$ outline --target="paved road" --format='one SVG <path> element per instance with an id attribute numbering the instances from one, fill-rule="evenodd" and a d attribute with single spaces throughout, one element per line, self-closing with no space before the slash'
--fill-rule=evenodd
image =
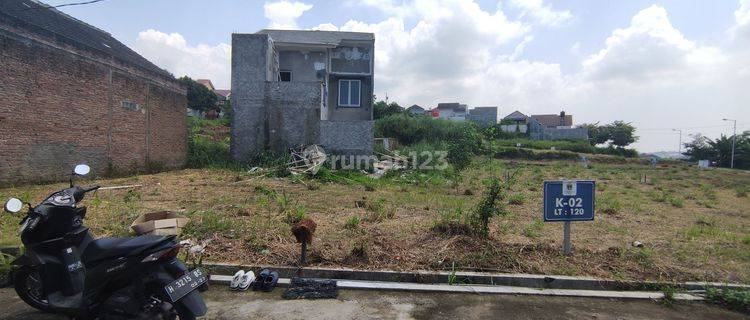
<path id="1" fill-rule="evenodd" d="M 270 293 L 245 292 L 241 293 L 231 292 L 222 287 L 214 286 L 205 295 L 209 308 L 208 319 L 502 319 L 667 319 L 750 319 L 748 316 L 703 303 L 676 303 L 669 307 L 656 302 L 640 300 L 618 300 L 583 298 L 500 295 L 446 294 L 369 291 L 342 291 L 338 300 L 302 300 L 286 301 L 280 299 L 280 289 Z M 65 319 L 61 317 L 38 313 L 28 307 L 17 297 L 12 289 L 0 289 L 0 319 Z"/>

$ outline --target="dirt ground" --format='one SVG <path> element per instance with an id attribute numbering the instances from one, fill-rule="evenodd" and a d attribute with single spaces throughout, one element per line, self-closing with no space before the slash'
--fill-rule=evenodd
<path id="1" fill-rule="evenodd" d="M 83 202 L 88 206 L 87 224 L 97 236 L 120 236 L 129 234 L 129 225 L 139 213 L 161 210 L 179 211 L 192 219 L 182 237 L 211 240 L 207 250 L 209 260 L 265 265 L 295 265 L 300 250 L 289 230 L 292 221 L 301 216 L 311 217 L 318 226 L 309 257 L 311 265 L 371 269 L 396 269 L 477 270 L 542 274 L 582 275 L 621 279 L 673 280 L 677 281 L 696 280 L 750 282 L 750 199 L 747 194 L 750 183 L 750 172 L 723 169 L 703 170 L 683 164 L 662 164 L 656 167 L 633 161 L 593 161 L 587 169 L 576 161 L 510 161 L 479 157 L 467 169 L 456 175 L 428 172 L 408 172 L 374 180 L 360 174 L 333 172 L 322 178 L 293 178 L 254 177 L 246 172 L 216 169 L 193 169 L 112 179 L 102 179 L 80 182 L 108 186 L 139 184 L 143 186 L 132 189 L 100 191 Z M 595 221 L 572 223 L 574 254 L 569 257 L 561 254 L 562 224 L 542 222 L 542 181 L 561 177 L 597 180 L 597 210 Z M 505 200 L 505 214 L 491 219 L 489 239 L 443 231 L 435 227 L 453 214 L 467 215 L 480 200 L 489 177 L 515 179 Z M 35 203 L 66 184 L 50 184 L 0 188 L 0 199 L 15 196 Z M 0 220 L 0 244 L 18 244 L 15 232 L 20 217 L 3 214 Z"/>
<path id="2" fill-rule="evenodd" d="M 485 319 L 496 318 L 519 319 L 598 319 L 602 320 L 649 319 L 747 319 L 747 316 L 700 302 L 676 302 L 669 306 L 656 302 L 644 300 L 624 300 L 530 296 L 416 293 L 380 291 L 341 291 L 338 300 L 280 300 L 281 288 L 269 293 L 244 292 L 238 293 L 215 287 L 204 294 L 209 312 L 205 319 L 411 319 Z M 6 306 L 0 318 L 17 320 L 26 319 L 53 320 L 66 318 L 36 312 L 21 301 L 12 289 L 0 289 L 0 304 Z"/>

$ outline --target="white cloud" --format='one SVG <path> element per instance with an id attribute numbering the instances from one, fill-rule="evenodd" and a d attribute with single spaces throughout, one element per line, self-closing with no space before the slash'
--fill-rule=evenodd
<path id="1" fill-rule="evenodd" d="M 201 78 L 209 78 L 217 88 L 229 89 L 231 76 L 230 63 L 231 48 L 229 44 L 221 43 L 215 46 L 201 44 L 194 46 L 189 45 L 183 36 L 177 33 L 168 34 L 153 29 L 149 29 L 139 33 L 133 49 L 155 64 L 171 72 L 177 77 L 187 75 L 194 79 Z"/>
<path id="2" fill-rule="evenodd" d="M 660 81 L 669 81 L 673 80 L 682 81 L 681 77 L 693 73 L 700 68 L 710 67 L 725 58 L 719 49 L 714 47 L 702 47 L 689 40 L 678 30 L 672 26 L 668 18 L 666 10 L 662 7 L 654 5 L 638 12 L 632 19 L 629 27 L 614 30 L 611 36 L 606 39 L 604 48 L 583 61 L 584 73 L 593 80 Z"/>
<path id="3" fill-rule="evenodd" d="M 566 10 L 558 11 L 554 10 L 550 5 L 545 5 L 543 0 L 511 0 L 510 2 L 511 6 L 521 9 L 521 17 L 528 16 L 535 21 L 542 25 L 551 26 L 559 26 L 570 22 L 574 18 L 570 11 Z"/>
<path id="4" fill-rule="evenodd" d="M 500 106 L 502 115 L 518 110 L 528 113 L 556 113 L 562 110 L 574 115 L 575 123 L 622 120 L 631 121 L 639 128 L 662 128 L 668 132 L 640 131 L 641 141 L 635 146 L 645 151 L 676 149 L 676 142 L 669 128 L 717 124 L 722 117 L 743 119 L 749 116 L 750 91 L 746 87 L 750 80 L 750 39 L 729 35 L 729 43 L 721 47 L 706 46 L 690 39 L 672 25 L 665 9 L 658 6 L 647 7 L 634 15 L 628 25 L 615 29 L 593 54 L 583 56 L 581 43 L 575 43 L 569 50 L 582 59 L 580 72 L 563 73 L 559 64 L 522 58 L 526 45 L 534 39 L 533 24 L 509 19 L 501 9 L 484 10 L 472 0 L 451 0 L 398 2 L 384 0 L 368 2 L 367 6 L 390 14 L 388 18 L 372 23 L 352 20 L 340 25 L 322 23 L 312 29 L 372 32 L 376 35 L 375 94 L 382 98 L 385 94 L 403 105 L 417 104 L 433 108 L 437 102 L 459 101 L 472 106 L 491 105 Z M 217 86 L 228 88 L 230 79 L 230 49 L 228 44 L 190 46 L 181 35 L 148 30 L 140 33 L 135 49 L 153 62 L 178 76 L 185 74 L 195 78 L 211 78 Z M 741 0 L 739 9 L 735 12 L 736 25 L 730 31 L 750 30 L 750 0 Z M 306 9 L 292 17 L 293 24 Z"/>
<path id="5" fill-rule="evenodd" d="M 303 15 L 305 11 L 312 9 L 313 5 L 297 1 L 293 2 L 285 0 L 274 2 L 266 2 L 264 5 L 264 14 L 266 18 L 270 20 L 269 27 L 275 29 L 298 29 L 296 19 Z"/>

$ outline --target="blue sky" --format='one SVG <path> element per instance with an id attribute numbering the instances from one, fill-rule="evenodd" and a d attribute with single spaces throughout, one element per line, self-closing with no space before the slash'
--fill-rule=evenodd
<path id="1" fill-rule="evenodd" d="M 517 109 L 528 114 L 566 112 L 573 114 L 575 123 L 620 120 L 632 121 L 640 130 L 641 139 L 636 146 L 645 151 L 676 150 L 677 137 L 671 128 L 684 128 L 685 135 L 700 132 L 713 137 L 729 129 L 723 117 L 738 119 L 740 129 L 750 129 L 750 95 L 745 88 L 750 79 L 750 0 L 705 1 L 549 1 L 539 0 L 473 1 L 469 0 L 409 1 L 370 0 L 358 1 L 280 1 L 106 0 L 96 4 L 60 8 L 64 12 L 107 31 L 158 65 L 179 76 L 186 74 L 194 78 L 210 78 L 219 88 L 230 88 L 229 57 L 232 32 L 254 32 L 265 27 L 362 31 L 376 33 L 376 96 L 390 98 L 406 106 L 416 103 L 428 107 L 444 101 L 462 101 L 472 106 L 498 105 L 502 116 Z M 64 4 L 71 0 L 47 0 L 50 5 Z"/>

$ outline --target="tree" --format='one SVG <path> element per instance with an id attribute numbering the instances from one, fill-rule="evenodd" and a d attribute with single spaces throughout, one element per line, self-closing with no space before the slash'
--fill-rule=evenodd
<path id="1" fill-rule="evenodd" d="M 721 135 L 718 139 L 713 140 L 700 134 L 695 134 L 690 142 L 684 143 L 685 149 L 684 154 L 689 157 L 691 161 L 708 160 L 721 167 L 731 167 L 732 140 L 732 136 Z M 750 131 L 746 131 L 736 137 L 735 148 L 734 167 L 741 169 L 750 169 Z"/>
<path id="2" fill-rule="evenodd" d="M 214 110 L 219 111 L 219 107 L 217 105 L 218 98 L 214 92 L 213 92 L 205 86 L 195 81 L 187 76 L 184 76 L 178 79 L 181 83 L 187 87 L 187 92 L 188 108 L 200 111 L 204 111 Z"/>
<path id="3" fill-rule="evenodd" d="M 638 137 L 634 135 L 635 131 L 635 127 L 632 126 L 631 123 L 626 123 L 622 121 L 615 121 L 606 127 L 609 134 L 609 137 L 612 142 L 612 144 L 620 148 L 622 148 L 635 142 L 638 140 Z"/>
<path id="4" fill-rule="evenodd" d="M 378 119 L 394 114 L 403 113 L 405 109 L 395 102 L 387 103 L 381 100 L 382 101 L 377 101 L 374 105 L 374 109 L 373 111 L 374 115 L 374 119 Z"/>
<path id="5" fill-rule="evenodd" d="M 600 126 L 598 122 L 597 123 L 587 124 L 582 124 L 581 127 L 587 128 L 589 139 L 589 143 L 594 146 L 605 143 L 610 139 L 610 134 L 608 126 Z"/>
<path id="6" fill-rule="evenodd" d="M 694 161 L 709 159 L 714 159 L 716 155 L 714 150 L 711 144 L 712 140 L 709 138 L 700 134 L 692 135 L 692 141 L 684 143 L 685 151 L 682 153 L 687 156 Z"/>

